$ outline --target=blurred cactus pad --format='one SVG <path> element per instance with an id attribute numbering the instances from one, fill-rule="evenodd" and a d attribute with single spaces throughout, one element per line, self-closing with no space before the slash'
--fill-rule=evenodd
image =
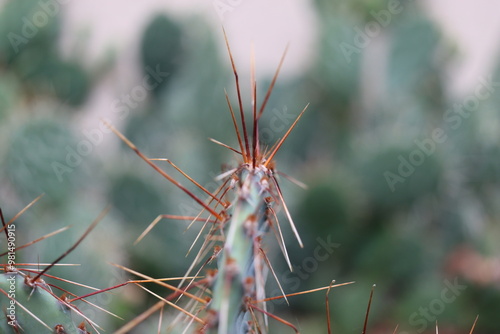
<path id="1" fill-rule="evenodd" d="M 215 211 L 224 210 L 227 202 L 234 204 L 223 214 L 226 227 L 201 229 L 204 223 L 162 218 L 139 243 L 134 242 L 157 217 L 198 216 L 201 206 L 154 170 L 101 122 L 101 118 L 112 124 L 149 159 L 207 204 L 206 193 L 186 179 L 169 161 L 214 194 L 226 180 L 216 177 L 239 166 L 241 155 L 208 141 L 209 136 L 241 151 L 223 90 L 227 89 L 238 123 L 240 118 L 231 62 L 224 47 L 224 36 L 219 26 L 213 27 L 201 17 L 156 13 L 149 18 L 134 49 L 132 74 L 121 77 L 120 54 L 103 50 L 98 61 L 87 60 L 85 35 L 74 35 L 61 47 L 65 15 L 58 1 L 6 0 L 0 6 L 0 205 L 7 222 L 40 194 L 45 194 L 15 220 L 17 247 L 65 227 L 69 229 L 15 252 L 19 271 L 15 275 L 16 301 L 27 308 L 17 308 L 22 333 L 52 333 L 73 333 L 156 333 L 161 322 L 161 333 L 195 332 L 204 320 L 206 333 L 216 333 L 217 324 L 231 322 L 226 333 L 242 333 L 256 323 L 269 333 L 327 333 L 324 291 L 263 302 L 258 297 L 280 296 L 326 286 L 332 281 L 357 283 L 332 289 L 329 300 L 332 333 L 361 333 L 372 284 L 376 284 L 367 333 L 404 333 L 435 333 L 437 321 L 440 333 L 469 333 L 477 315 L 474 333 L 495 334 L 499 333 L 500 208 L 500 122 L 499 103 L 500 61 L 465 94 L 450 94 L 450 65 L 462 56 L 454 42 L 416 1 L 313 1 L 317 30 L 314 53 L 302 72 L 277 82 L 259 123 L 261 147 L 271 152 L 308 102 L 309 108 L 274 158 L 275 176 L 304 246 L 298 244 L 269 173 L 265 171 L 246 185 L 248 202 L 239 203 L 233 190 L 245 188 L 236 179 Z M 38 288 L 26 287 L 26 276 L 32 277 L 71 247 L 105 206 L 112 208 L 99 225 L 60 263 L 76 265 L 52 267 Z M 2 231 L 0 241 L 1 266 L 0 281 L 0 333 L 17 333 L 6 324 L 9 304 L 8 244 Z M 197 298 L 198 307 L 184 294 L 178 304 L 194 313 L 190 317 L 157 297 L 178 301 L 175 289 L 181 280 L 158 282 L 151 279 L 180 277 L 189 272 L 190 278 L 181 283 Z M 253 219 L 251 212 L 257 212 L 258 245 L 229 227 Z M 240 76 L 243 104 L 251 138 L 252 94 L 246 74 Z M 273 227 L 264 220 L 276 208 L 290 263 L 286 261 Z M 256 92 L 259 107 L 274 77 L 259 77 Z M 63 301 L 115 286 L 121 287 L 70 303 L 77 309 L 69 309 Z M 256 275 L 268 276 L 266 283 L 244 282 L 241 277 Z M 102 88 L 114 94 L 103 108 L 99 103 Z M 305 190 L 288 181 L 291 176 L 308 186 Z M 220 243 L 232 232 L 234 245 Z M 136 320 L 138 325 L 126 332 L 122 328 Z M 248 169 L 239 169 L 235 175 L 244 179 Z M 266 313 L 277 315 L 284 322 L 265 317 Z M 200 246 L 204 251 L 202 264 L 197 256 Z M 256 264 L 262 250 L 268 257 Z M 216 268 L 226 280 L 216 280 Z M 238 265 L 226 267 L 237 256 Z M 209 314 L 227 314 L 217 320 Z M 100 34 L 85 26 L 89 34 Z"/>

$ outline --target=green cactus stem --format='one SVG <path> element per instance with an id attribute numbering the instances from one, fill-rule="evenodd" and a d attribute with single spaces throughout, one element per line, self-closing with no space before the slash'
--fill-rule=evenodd
<path id="1" fill-rule="evenodd" d="M 271 197 L 267 188 L 267 179 L 266 172 L 262 167 L 243 169 L 239 175 L 239 190 L 234 205 L 233 214 L 230 221 L 223 252 L 218 265 L 219 269 L 213 289 L 213 297 L 209 309 L 209 313 L 218 320 L 208 322 L 212 324 L 208 333 L 247 333 L 252 326 L 250 324 L 253 320 L 248 309 L 248 302 L 262 298 L 264 289 L 263 262 L 259 253 L 260 239 L 268 228 L 267 221 L 268 203 L 265 199 Z"/>
<path id="2" fill-rule="evenodd" d="M 2 311 L 0 315 L 0 328 L 2 333 L 10 334 L 23 333 L 51 333 L 84 334 L 88 333 L 82 324 L 78 326 L 73 322 L 72 315 L 72 310 L 76 309 L 66 301 L 64 296 L 58 297 L 53 293 L 49 285 L 40 278 L 35 281 L 30 277 L 18 271 L 13 271 L 0 274 L 0 308 Z"/>

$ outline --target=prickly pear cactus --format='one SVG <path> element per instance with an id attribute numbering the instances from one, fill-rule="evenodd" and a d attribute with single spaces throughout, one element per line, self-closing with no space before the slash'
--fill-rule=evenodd
<path id="1" fill-rule="evenodd" d="M 0 315 L 0 328 L 2 332 L 7 334 L 26 333 L 51 333 L 84 334 L 88 333 L 85 329 L 83 324 L 77 326 L 72 319 L 72 314 L 75 308 L 68 303 L 65 296 L 57 297 L 49 285 L 40 278 L 35 281 L 30 277 L 18 271 L 13 271 L 0 274 L 0 292 L 4 295 L 0 300 L 0 307 L 3 311 Z"/>

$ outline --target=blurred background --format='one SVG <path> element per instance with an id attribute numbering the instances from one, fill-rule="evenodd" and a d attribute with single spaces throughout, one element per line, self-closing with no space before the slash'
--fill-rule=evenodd
<path id="1" fill-rule="evenodd" d="M 102 289 L 125 281 L 129 277 L 108 262 L 123 264 L 153 277 L 182 276 L 194 257 L 183 257 L 198 232 L 177 221 L 162 221 L 141 244 L 131 244 L 158 214 L 197 214 L 197 206 L 144 163 L 101 124 L 104 118 L 117 127 L 149 157 L 168 158 L 212 191 L 223 164 L 236 165 L 235 155 L 207 140 L 208 136 L 236 146 L 223 88 L 236 103 L 234 84 L 221 27 L 225 27 L 240 74 L 244 99 L 249 109 L 249 77 L 251 44 L 255 50 L 259 97 L 263 95 L 288 43 L 290 48 L 261 126 L 261 142 L 270 145 L 281 137 L 307 102 L 312 105 L 277 156 L 277 168 L 309 185 L 305 191 L 283 179 L 281 185 L 306 247 L 301 249 L 284 223 L 293 270 L 291 274 L 271 238 L 268 243 L 277 275 L 287 294 L 328 285 L 333 278 L 338 282 L 357 281 L 352 285 L 335 289 L 330 295 L 332 325 L 335 333 L 361 333 L 371 286 L 376 285 L 369 323 L 370 333 L 405 333 L 434 333 L 437 320 L 442 334 L 468 333 L 478 313 L 477 334 L 499 333 L 500 302 L 500 147 L 500 80 L 498 3 L 494 1 L 436 1 L 358 0 L 274 1 L 216 0 L 204 1 L 156 0 L 128 3 L 118 1 L 0 0 L 0 203 L 7 220 L 42 193 L 46 195 L 17 221 L 18 244 L 25 243 L 69 224 L 72 229 L 21 251 L 17 262 L 50 262 L 72 245 L 103 208 L 111 204 L 111 213 L 64 262 L 82 264 L 78 267 L 52 269 L 52 274 Z M 325 296 L 323 292 L 290 298 L 290 306 L 275 302 L 269 308 L 297 326 L 304 333 L 326 333 Z M 136 288 L 126 286 L 113 295 L 97 295 L 93 301 L 128 320 L 154 302 Z M 125 323 L 83 304 L 82 311 L 111 332 Z M 154 316 L 137 333 L 153 333 L 158 319 Z M 292 333 L 284 324 L 271 322 L 271 333 Z M 89 293 L 84 288 L 61 284 L 77 294 Z M 278 294 L 276 286 L 269 277 L 269 294 Z M 166 163 L 158 163 L 187 185 Z"/>

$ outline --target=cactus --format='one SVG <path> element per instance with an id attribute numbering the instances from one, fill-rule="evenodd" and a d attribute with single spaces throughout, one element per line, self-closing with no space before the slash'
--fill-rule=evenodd
<path id="1" fill-rule="evenodd" d="M 271 202 L 275 199 L 283 205 L 287 213 L 288 212 L 275 176 L 273 158 L 290 132 L 297 123 L 307 107 L 301 112 L 286 134 L 270 152 L 261 153 L 258 144 L 258 120 L 264 109 L 273 87 L 281 66 L 281 62 L 258 114 L 256 100 L 255 83 L 252 78 L 253 92 L 252 96 L 253 114 L 253 137 L 251 149 L 246 132 L 246 128 L 240 96 L 238 95 L 244 135 L 244 145 L 238 135 L 243 162 L 233 175 L 237 181 L 236 195 L 233 204 L 232 213 L 218 265 L 218 272 L 213 288 L 213 297 L 209 306 L 209 316 L 214 318 L 208 320 L 209 333 L 246 333 L 250 331 L 265 328 L 265 323 L 258 320 L 264 318 L 256 316 L 252 309 L 258 309 L 265 314 L 265 303 L 256 301 L 265 299 L 265 282 L 264 265 L 267 259 L 261 247 L 261 240 L 273 223 Z M 239 86 L 237 72 L 228 46 L 239 95 Z M 298 240 L 302 247 L 300 238 L 295 230 Z M 291 226 L 295 229 L 292 221 L 289 215 Z M 280 244 L 285 251 L 284 244 Z"/>
<path id="2" fill-rule="evenodd" d="M 209 201 L 203 201 L 165 172 L 116 129 L 107 124 L 124 142 L 152 167 L 164 177 L 182 190 L 202 206 L 202 212 L 196 217 L 180 217 L 180 219 L 205 220 L 205 224 L 199 235 L 203 232 L 207 223 L 211 222 L 211 227 L 197 257 L 178 288 L 167 286 L 175 291 L 164 300 L 174 300 L 180 295 L 203 304 L 202 317 L 198 319 L 196 307 L 188 306 L 184 312 L 200 323 L 195 332 L 215 334 L 260 332 L 267 333 L 267 317 L 270 316 L 290 326 L 297 332 L 293 325 L 267 312 L 265 302 L 265 287 L 266 273 L 271 267 L 261 241 L 268 232 L 273 230 L 289 266 L 291 266 L 272 202 L 282 206 L 300 245 L 303 246 L 285 203 L 276 175 L 274 157 L 307 108 L 305 107 L 283 137 L 270 150 L 263 150 L 259 144 L 259 120 L 266 106 L 284 59 L 284 54 L 260 108 L 257 110 L 256 95 L 256 87 L 252 67 L 252 135 L 250 136 L 245 117 L 236 67 L 227 43 L 230 58 L 235 77 L 241 123 L 239 126 L 227 93 L 226 97 L 239 144 L 238 150 L 213 140 L 217 143 L 236 152 L 242 158 L 239 166 L 219 176 L 225 181 L 214 195 L 193 181 L 197 185 L 209 195 Z M 213 246 L 214 255 L 206 260 L 205 265 L 217 258 L 217 271 L 207 270 L 207 276 L 196 281 L 188 278 L 195 266 L 202 263 L 202 257 Z M 164 306 L 161 302 L 121 329 L 116 333 L 127 333 L 151 312 Z M 210 292 L 200 299 L 188 294 L 188 289 L 195 286 L 202 286 Z M 141 238 L 162 218 L 169 218 L 164 215 L 157 218 L 141 237 Z M 226 195 L 233 193 L 233 200 L 227 202 Z M 204 211 L 209 213 L 208 217 L 200 217 Z M 167 160 L 177 169 L 185 175 L 177 166 Z M 216 241 L 223 239 L 223 244 L 219 245 Z M 195 276 L 203 269 L 203 265 Z M 136 275 L 139 273 L 128 270 Z"/>
<path id="3" fill-rule="evenodd" d="M 191 268 L 177 287 L 128 269 L 122 268 L 145 279 L 130 281 L 98 292 L 102 292 L 132 283 L 142 286 L 143 283 L 154 282 L 174 291 L 137 318 L 116 333 L 126 333 L 155 311 L 162 309 L 168 303 L 184 313 L 191 320 L 183 329 L 184 334 L 191 326 L 193 333 L 221 334 L 234 333 L 269 333 L 267 318 L 271 317 L 299 332 L 292 324 L 267 311 L 265 286 L 267 272 L 272 269 L 262 241 L 271 230 L 276 233 L 278 243 L 288 264 L 292 268 L 276 216 L 274 204 L 282 207 L 301 247 L 302 242 L 291 218 L 278 182 L 274 159 L 277 153 L 306 110 L 306 105 L 283 137 L 271 149 L 262 149 L 259 144 L 259 120 L 269 99 L 282 64 L 282 59 L 261 106 L 257 109 L 256 86 L 252 76 L 252 100 L 253 114 L 251 135 L 245 120 L 236 68 L 228 46 L 231 62 L 235 75 L 241 121 L 239 126 L 227 94 L 227 101 L 236 132 L 239 147 L 236 149 L 215 141 L 238 154 L 241 159 L 238 166 L 221 175 L 220 179 L 225 181 L 216 193 L 209 192 L 190 179 L 209 195 L 209 201 L 203 201 L 161 169 L 119 132 L 110 126 L 119 137 L 154 169 L 191 197 L 202 206 L 202 212 L 196 217 L 180 216 L 180 219 L 203 220 L 205 224 L 199 235 L 203 232 L 208 224 L 211 228 Z M 68 254 L 69 250 L 41 272 L 32 271 L 34 278 L 19 269 L 5 265 L 5 273 L 0 274 L 0 306 L 4 313 L 0 317 L 0 327 L 2 333 L 37 332 L 88 334 L 83 321 L 79 326 L 73 320 L 75 313 L 84 319 L 97 331 L 91 320 L 86 318 L 72 303 L 85 297 L 69 298 L 65 295 L 58 297 L 52 290 L 51 285 L 44 281 L 46 271 Z M 373 293 L 372 288 L 362 332 L 366 332 Z M 206 265 L 217 261 L 217 270 L 205 269 L 206 276 L 199 276 Z M 15 321 L 8 316 L 12 305 L 18 306 Z M 168 214 L 157 217 L 146 233 L 162 218 L 169 218 Z M 189 300 L 183 307 L 176 305 L 181 298 Z M 189 290 L 200 287 L 201 293 L 192 294 Z M 214 255 L 203 261 L 211 247 Z M 190 275 L 196 266 L 200 267 L 195 275 Z M 328 332 L 331 332 L 329 319 L 327 318 Z M 287 298 L 284 291 L 278 298 Z M 167 329 L 172 328 L 176 321 L 172 321 Z M 175 168 L 185 175 L 179 168 L 167 160 Z M 321 289 L 330 290 L 334 284 Z M 232 200 L 225 199 L 232 193 Z M 190 325 L 194 321 L 198 322 L 197 326 Z M 327 315 L 329 310 L 327 293 Z M 15 296 L 9 293 L 15 290 Z"/>
<path id="4" fill-rule="evenodd" d="M 228 224 L 229 226 L 221 256 L 219 261 L 217 277 L 212 288 L 213 292 L 213 298 L 209 306 L 209 315 L 215 319 L 209 319 L 209 333 L 246 333 L 251 328 L 260 328 L 263 324 L 255 323 L 256 319 L 252 319 L 250 309 L 258 305 L 253 305 L 254 301 L 264 299 L 264 275 L 263 271 L 264 259 L 261 253 L 260 239 L 269 229 L 269 213 L 270 207 L 267 199 L 272 198 L 269 186 L 270 173 L 263 165 L 255 168 L 249 166 L 242 169 L 238 176 L 238 194 L 235 200 L 232 217 Z M 259 305 L 260 309 L 265 309 L 265 305 Z"/>
<path id="5" fill-rule="evenodd" d="M 17 251 L 22 248 L 44 239 L 65 229 L 57 231 L 23 246 L 16 246 L 16 230 L 14 222 L 24 211 L 41 197 L 41 195 L 6 224 L 0 208 L 0 216 L 3 227 L 0 231 L 5 231 L 7 239 L 7 251 L 0 255 L 7 258 L 6 263 L 1 265 L 5 273 L 0 273 L 0 307 L 2 311 L 0 315 L 0 325 L 1 333 L 9 334 L 24 333 L 87 334 L 91 334 L 86 329 L 85 320 L 98 333 L 95 324 L 82 313 L 72 302 L 76 296 L 69 292 L 61 289 L 64 293 L 59 298 L 53 290 L 58 289 L 55 285 L 45 282 L 44 277 L 56 278 L 46 274 L 50 269 L 76 248 L 104 216 L 107 211 L 105 210 L 90 226 L 87 230 L 73 246 L 41 271 L 30 269 L 34 264 L 16 263 Z M 76 318 L 80 320 L 80 324 L 75 323 Z"/>
<path id="6" fill-rule="evenodd" d="M 17 333 L 21 330 L 27 333 L 42 333 L 46 332 L 83 334 L 88 333 L 83 325 L 78 326 L 73 322 L 71 313 L 74 307 L 67 302 L 65 297 L 57 297 L 52 291 L 50 287 L 43 279 L 39 279 L 35 282 L 28 276 L 19 271 L 13 271 L 0 274 L 0 292 L 9 296 L 9 298 L 0 298 L 0 307 L 4 311 L 0 316 L 0 329 L 2 329 L 2 333 Z M 13 310 L 12 314 L 9 312 Z"/>

